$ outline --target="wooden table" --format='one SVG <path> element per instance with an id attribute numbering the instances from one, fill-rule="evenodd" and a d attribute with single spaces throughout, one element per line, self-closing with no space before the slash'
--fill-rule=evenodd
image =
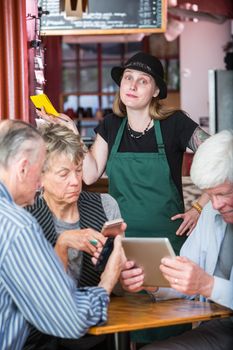
<path id="1" fill-rule="evenodd" d="M 167 326 L 181 324 L 210 320 L 216 318 L 225 318 L 233 315 L 233 310 L 228 309 L 217 304 L 211 303 L 207 303 L 196 301 L 192 301 L 181 299 L 170 300 L 166 301 L 152 302 L 151 298 L 147 295 L 137 295 L 139 294 L 121 297 L 112 297 L 109 307 L 108 317 L 108 321 L 105 325 L 92 327 L 90 328 L 88 333 L 95 335 L 114 333 L 118 334 L 119 349 L 129 350 L 129 331 Z"/>

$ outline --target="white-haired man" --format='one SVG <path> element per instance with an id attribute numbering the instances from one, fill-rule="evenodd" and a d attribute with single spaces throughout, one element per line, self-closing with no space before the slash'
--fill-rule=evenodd
<path id="1" fill-rule="evenodd" d="M 45 157 L 45 145 L 38 131 L 29 125 L 18 121 L 5 121 L 0 123 L 0 259 L 0 350 L 21 350 L 29 331 L 29 323 L 42 332 L 64 338 L 78 338 L 85 334 L 88 328 L 97 323 L 106 321 L 109 295 L 118 279 L 121 269 L 123 255 L 119 237 L 116 238 L 114 250 L 102 275 L 98 287 L 86 288 L 78 290 L 73 281 L 66 273 L 61 262 L 54 252 L 52 247 L 45 238 L 40 227 L 35 219 L 21 207 L 33 203 L 35 192 L 40 185 L 40 176 Z"/>
<path id="2" fill-rule="evenodd" d="M 154 294 L 158 299 L 168 299 L 180 296 L 199 296 L 203 299 L 207 299 L 233 309 L 233 200 L 233 130 L 225 130 L 209 138 L 200 146 L 195 154 L 191 170 L 192 181 L 209 195 L 211 201 L 204 208 L 194 231 L 188 238 L 181 249 L 180 256 L 175 259 L 167 258 L 162 259 L 160 268 L 172 288 L 158 288 Z M 142 348 L 144 350 L 208 350 L 219 349 L 229 350 L 233 347 L 233 320 L 229 318 L 204 322 L 198 327 L 179 336 L 170 338 L 164 341 L 157 341 Z M 142 270 L 134 267 L 134 262 L 127 262 L 121 277 L 124 287 L 130 291 L 137 291 L 142 289 L 144 276 Z"/>

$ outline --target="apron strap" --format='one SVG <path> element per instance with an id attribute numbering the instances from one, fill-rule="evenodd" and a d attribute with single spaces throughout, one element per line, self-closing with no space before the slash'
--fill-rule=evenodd
<path id="1" fill-rule="evenodd" d="M 124 117 L 119 129 L 113 146 L 111 151 L 110 158 L 117 153 L 119 147 L 123 134 L 125 126 L 127 121 L 127 117 Z"/>
<path id="2" fill-rule="evenodd" d="M 164 145 L 161 131 L 160 122 L 159 120 L 154 120 L 154 126 L 156 141 L 157 141 L 158 151 L 159 154 L 165 154 L 165 149 Z"/>
<path id="3" fill-rule="evenodd" d="M 112 147 L 111 152 L 109 156 L 109 158 L 107 162 L 107 174 L 111 171 L 112 165 L 112 160 L 116 154 L 118 150 L 123 134 L 127 119 L 127 117 L 124 117 L 124 118 L 119 129 L 114 143 Z"/>

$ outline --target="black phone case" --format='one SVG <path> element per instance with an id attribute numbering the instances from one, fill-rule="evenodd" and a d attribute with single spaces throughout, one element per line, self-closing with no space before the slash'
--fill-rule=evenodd
<path id="1" fill-rule="evenodd" d="M 99 272 L 103 272 L 107 263 L 109 256 L 110 256 L 113 249 L 114 241 L 114 237 L 109 237 L 104 245 L 99 257 L 95 266 L 95 269 Z"/>

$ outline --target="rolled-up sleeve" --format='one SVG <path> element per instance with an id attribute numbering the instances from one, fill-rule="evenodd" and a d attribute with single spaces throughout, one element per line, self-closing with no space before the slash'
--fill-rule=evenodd
<path id="1" fill-rule="evenodd" d="M 209 299 L 219 304 L 227 307 L 233 309 L 233 271 L 232 269 L 231 279 L 229 280 L 214 276 L 214 286 L 211 295 Z"/>

